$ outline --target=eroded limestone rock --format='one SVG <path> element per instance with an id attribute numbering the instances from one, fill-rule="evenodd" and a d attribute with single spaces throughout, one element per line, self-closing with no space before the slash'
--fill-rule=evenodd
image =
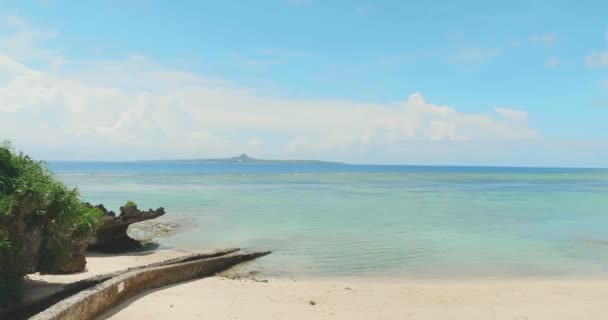
<path id="1" fill-rule="evenodd" d="M 101 210 L 104 215 L 95 237 L 89 242 L 88 249 L 101 252 L 122 252 L 135 250 L 141 247 L 142 243 L 128 236 L 127 230 L 131 224 L 157 218 L 165 214 L 165 210 L 161 207 L 155 210 L 151 209 L 144 211 L 139 210 L 136 205 L 126 206 L 120 207 L 120 214 L 117 216 L 113 211 L 109 211 L 101 204 L 94 207 Z"/>

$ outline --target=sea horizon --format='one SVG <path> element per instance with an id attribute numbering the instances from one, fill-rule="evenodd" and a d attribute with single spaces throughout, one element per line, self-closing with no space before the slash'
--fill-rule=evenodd
<path id="1" fill-rule="evenodd" d="M 68 186 L 79 188 L 84 200 L 115 210 L 129 199 L 144 208 L 162 206 L 169 212 L 162 219 L 179 222 L 183 227 L 178 233 L 156 240 L 166 247 L 191 250 L 231 247 L 273 250 L 272 255 L 246 267 L 270 276 L 339 277 L 469 278 L 474 277 L 603 277 L 608 275 L 608 236 L 604 236 L 608 220 L 602 213 L 608 205 L 608 170 L 593 168 L 544 168 L 323 164 L 263 164 L 164 162 L 49 162 L 50 169 Z"/>
<path id="2" fill-rule="evenodd" d="M 323 163 L 315 164 L 303 164 L 301 165 L 320 166 L 334 165 L 353 166 L 375 166 L 398 167 L 425 167 L 432 168 L 436 167 L 441 168 L 494 168 L 499 169 L 503 168 L 524 169 L 577 169 L 608 170 L 608 166 L 588 166 L 548 165 L 517 165 L 501 164 L 497 165 L 489 164 L 428 164 L 406 163 L 385 163 L 343 162 L 336 160 L 313 160 L 285 159 L 285 161 L 318 161 Z M 194 163 L 221 164 L 226 162 L 214 162 L 208 161 L 202 162 L 198 159 L 139 159 L 137 160 L 41 160 L 42 162 L 52 166 L 63 163 L 140 163 L 159 162 L 182 163 Z M 290 165 L 290 163 L 232 163 L 242 165 Z"/>

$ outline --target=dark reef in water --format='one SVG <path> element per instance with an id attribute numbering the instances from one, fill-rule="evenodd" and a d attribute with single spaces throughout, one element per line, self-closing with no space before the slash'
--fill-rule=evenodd
<path id="1" fill-rule="evenodd" d="M 143 243 L 130 237 L 127 233 L 129 225 L 140 222 L 157 218 L 165 214 L 165 210 L 161 207 L 155 210 L 151 209 L 144 211 L 139 210 L 136 205 L 127 203 L 127 205 L 120 207 L 120 213 L 117 217 L 113 211 L 108 211 L 104 206 L 100 204 L 94 207 L 102 211 L 103 215 L 99 228 L 97 229 L 96 236 L 89 242 L 88 249 L 92 251 L 116 253 L 138 250 L 142 248 Z M 87 205 L 92 207 L 92 205 L 87 203 Z"/>

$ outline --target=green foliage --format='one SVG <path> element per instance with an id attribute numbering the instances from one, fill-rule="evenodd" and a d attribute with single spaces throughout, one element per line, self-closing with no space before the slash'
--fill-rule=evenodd
<path id="1" fill-rule="evenodd" d="M 73 223 L 74 229 L 74 236 L 81 238 L 87 237 L 95 233 L 99 224 L 100 219 L 103 215 L 102 211 L 96 208 L 89 208 L 83 205 L 82 204 L 79 210 L 80 214 L 76 216 L 76 218 Z"/>
<path id="2" fill-rule="evenodd" d="M 131 201 L 127 201 L 125 205 L 123 206 L 126 208 L 136 207 L 138 205 L 135 202 Z"/>
<path id="3" fill-rule="evenodd" d="M 6 232 L 2 232 L 1 234 L 0 232 L 0 257 L 7 256 L 12 252 L 12 244 L 9 240 L 8 238 L 8 234 Z"/>
<path id="4" fill-rule="evenodd" d="M 68 188 L 55 178 L 42 162 L 35 161 L 22 153 L 15 153 L 9 143 L 3 142 L 0 146 L 0 274 L 19 274 L 19 249 L 27 239 L 26 232 L 33 229 L 41 230 L 43 237 L 43 246 L 39 251 L 44 257 L 40 263 L 61 260 L 75 240 L 86 238 L 95 233 L 101 213 L 98 209 L 86 207 L 81 200 L 77 190 Z M 57 248 L 52 250 L 47 248 Z"/>

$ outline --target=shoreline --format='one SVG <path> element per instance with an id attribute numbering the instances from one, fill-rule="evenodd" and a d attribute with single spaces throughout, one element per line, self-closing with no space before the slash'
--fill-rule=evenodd
<path id="1" fill-rule="evenodd" d="M 547 320 L 602 319 L 605 313 L 605 297 L 608 293 L 608 281 L 551 281 L 543 282 L 529 281 L 513 282 L 509 281 L 491 282 L 430 283 L 397 281 L 391 283 L 362 280 L 304 280 L 270 279 L 266 282 L 228 279 L 220 277 L 211 277 L 178 284 L 139 295 L 122 303 L 99 318 L 116 320 L 131 319 L 167 319 L 172 317 L 182 319 L 252 319 L 256 320 L 271 319 L 346 319 L 350 320 L 377 319 L 458 319 L 466 320 L 485 319 L 534 319 Z"/>
<path id="2" fill-rule="evenodd" d="M 429 279 L 394 277 L 269 277 L 262 275 L 243 273 L 237 268 L 225 272 L 217 276 L 193 280 L 145 292 L 118 305 L 98 319 L 163 319 L 167 318 L 192 319 L 311 319 L 443 319 L 592 319 L 603 318 L 605 299 L 608 294 L 608 277 L 594 278 L 583 277 L 551 278 L 528 277 L 520 278 L 435 278 Z M 87 272 L 69 275 L 44 275 L 34 274 L 27 277 L 36 285 L 28 289 L 30 298 L 51 288 L 92 276 L 181 256 L 193 252 L 174 248 L 145 252 L 136 252 L 119 255 L 105 254 L 88 254 Z"/>

